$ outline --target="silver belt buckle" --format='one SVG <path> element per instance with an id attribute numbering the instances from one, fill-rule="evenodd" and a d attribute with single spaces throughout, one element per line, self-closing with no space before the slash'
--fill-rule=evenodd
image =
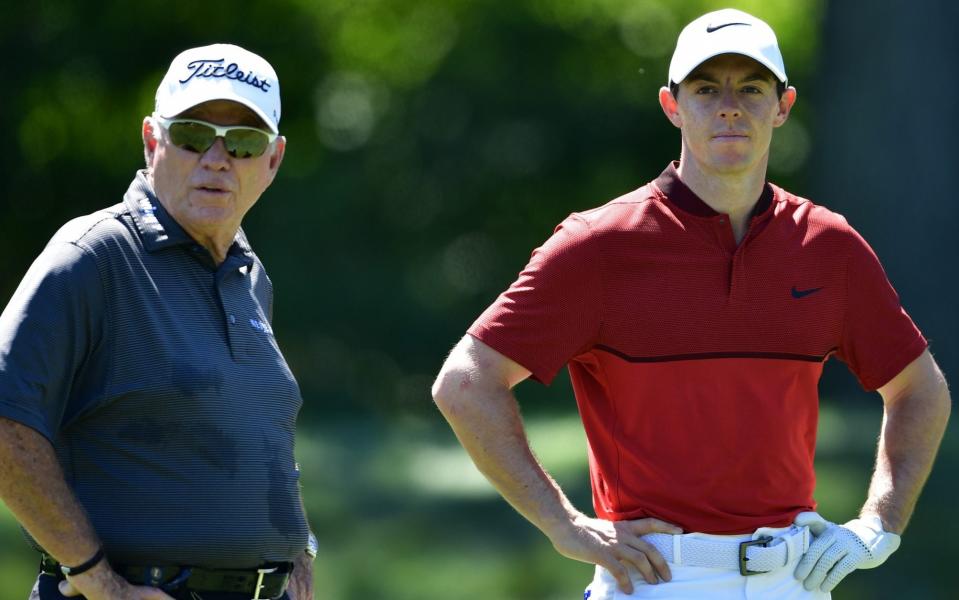
<path id="1" fill-rule="evenodd" d="M 753 546 L 768 547 L 773 538 L 772 536 L 761 536 L 754 540 L 748 540 L 739 544 L 739 571 L 742 576 L 749 576 L 764 573 L 764 571 L 753 571 L 748 569 L 747 565 L 748 559 L 746 555 L 747 548 Z"/>
<path id="2" fill-rule="evenodd" d="M 261 590 L 265 587 L 262 583 L 265 574 L 273 573 L 277 571 L 279 567 L 274 567 L 270 568 L 263 568 L 257 569 L 258 576 L 252 600 L 261 600 L 260 595 Z"/>

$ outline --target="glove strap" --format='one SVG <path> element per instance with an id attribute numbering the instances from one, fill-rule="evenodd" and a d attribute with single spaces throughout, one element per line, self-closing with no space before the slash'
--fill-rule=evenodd
<path id="1" fill-rule="evenodd" d="M 894 552 L 898 549 L 901 543 L 901 537 L 897 534 L 884 530 L 881 519 L 876 515 L 869 515 L 848 522 L 843 526 L 855 534 L 863 543 L 869 554 L 869 558 L 858 567 L 867 569 L 874 568 L 880 565 Z"/>

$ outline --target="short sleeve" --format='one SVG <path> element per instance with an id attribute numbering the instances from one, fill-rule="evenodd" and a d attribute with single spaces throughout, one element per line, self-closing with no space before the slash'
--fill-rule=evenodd
<path id="1" fill-rule="evenodd" d="M 850 251 L 847 258 L 847 304 L 839 353 L 839 358 L 845 362 L 866 390 L 875 390 L 886 384 L 924 351 L 928 343 L 901 305 L 899 297 L 886 275 L 874 251 L 858 233 L 852 231 Z"/>
<path id="2" fill-rule="evenodd" d="M 55 438 L 75 384 L 75 376 L 94 346 L 98 343 L 102 313 L 103 293 L 95 261 L 85 251 L 72 243 L 52 242 L 33 263 L 0 317 L 0 416 L 19 422 L 36 430 L 53 442 Z"/>
<path id="3" fill-rule="evenodd" d="M 531 259 L 517 279 L 469 328 L 468 333 L 529 370 L 537 381 L 548 385 L 569 360 L 587 350 L 597 341 L 601 324 L 602 288 L 601 262 L 587 224 L 580 216 L 572 215 L 559 225 L 549 239 L 532 253 Z"/>

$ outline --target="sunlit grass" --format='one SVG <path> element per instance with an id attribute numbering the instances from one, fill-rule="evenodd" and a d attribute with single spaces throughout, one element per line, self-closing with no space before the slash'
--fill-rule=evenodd
<path id="1" fill-rule="evenodd" d="M 35 580 L 39 564 L 39 556 L 28 546 L 21 533 L 16 521 L 2 502 L 0 502 L 0 583 L 0 600 L 23 600 L 27 598 Z"/>

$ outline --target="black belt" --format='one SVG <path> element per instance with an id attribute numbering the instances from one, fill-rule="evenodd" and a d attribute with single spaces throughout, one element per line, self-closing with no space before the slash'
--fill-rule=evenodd
<path id="1" fill-rule="evenodd" d="M 278 599 L 285 592 L 293 566 L 292 563 L 271 563 L 255 569 L 207 569 L 195 567 L 153 567 L 112 565 L 113 569 L 121 576 L 132 584 L 157 587 L 167 592 L 182 589 L 197 591 L 247 593 L 254 600 Z M 58 562 L 53 558 L 45 554 L 41 554 L 41 572 L 64 579 Z"/>

